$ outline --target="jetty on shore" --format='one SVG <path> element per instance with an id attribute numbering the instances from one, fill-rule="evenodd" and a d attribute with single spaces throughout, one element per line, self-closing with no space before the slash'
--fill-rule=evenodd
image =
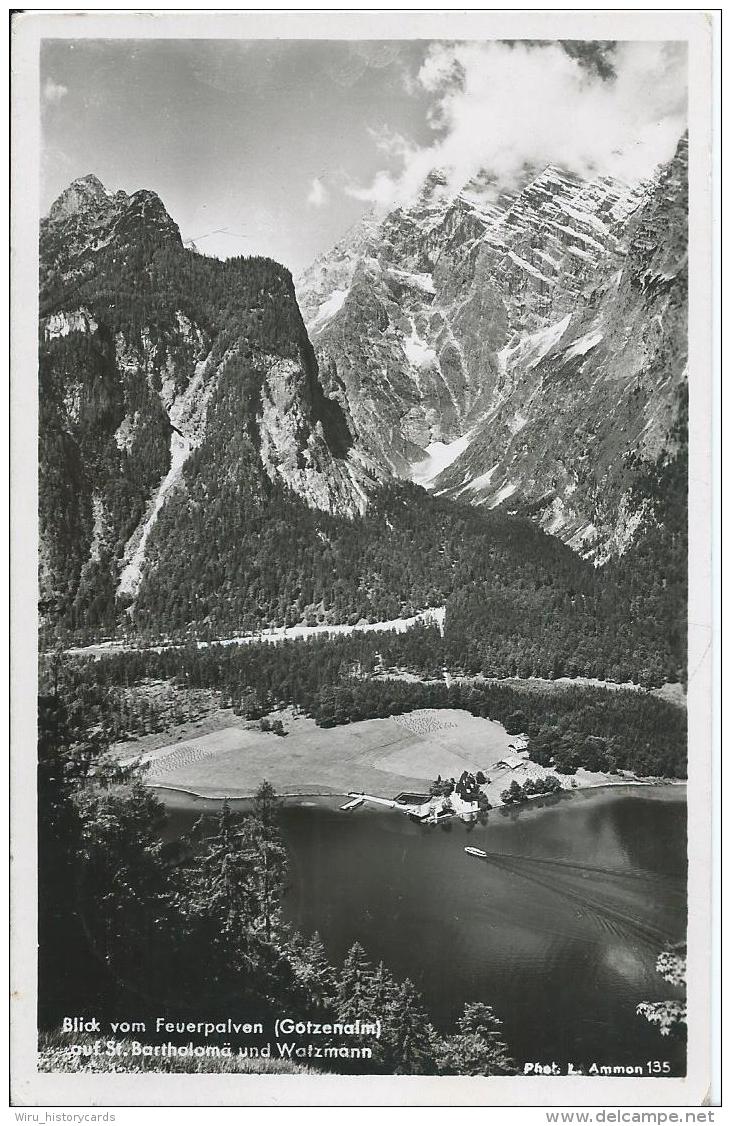
<path id="1" fill-rule="evenodd" d="M 439 795 L 429 797 L 428 799 L 416 802 L 408 802 L 385 798 L 364 793 L 349 793 L 350 800 L 342 809 L 353 809 L 366 802 L 375 805 L 392 809 L 425 823 L 435 823 L 448 817 L 456 816 L 469 822 L 477 817 L 479 810 L 479 801 L 466 801 L 454 792 L 447 797 Z"/>
<path id="2" fill-rule="evenodd" d="M 356 796 L 340 807 L 341 811 L 351 811 L 359 807 L 364 804 L 365 798 L 362 796 Z"/>

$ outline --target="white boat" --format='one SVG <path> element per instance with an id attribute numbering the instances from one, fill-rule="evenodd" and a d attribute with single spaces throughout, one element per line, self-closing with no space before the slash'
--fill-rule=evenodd
<path id="1" fill-rule="evenodd" d="M 482 858 L 486 858 L 487 854 L 486 852 L 476 847 L 466 846 L 464 850 L 467 854 L 475 856 Z"/>
<path id="2" fill-rule="evenodd" d="M 350 811 L 354 810 L 364 804 L 365 799 L 362 797 L 355 797 L 340 807 L 341 811 Z"/>

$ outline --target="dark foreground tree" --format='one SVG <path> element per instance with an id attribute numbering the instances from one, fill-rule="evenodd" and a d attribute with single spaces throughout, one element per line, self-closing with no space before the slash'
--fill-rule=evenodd
<path id="1" fill-rule="evenodd" d="M 227 1004 L 253 998 L 259 1009 L 280 1002 L 305 1004 L 305 998 L 278 915 L 286 868 L 286 858 L 276 819 L 277 799 L 273 788 L 265 782 L 257 793 L 251 814 L 234 813 L 224 801 L 213 834 L 201 819 L 185 845 L 188 856 L 181 867 L 181 883 L 176 904 L 184 926 L 184 963 L 182 970 L 191 993 L 201 1005 Z"/>
<path id="2" fill-rule="evenodd" d="M 496 1016 L 491 1007 L 481 1003 L 467 1003 L 459 1020 L 457 1033 L 442 1039 L 438 1045 L 436 1062 L 440 1073 L 467 1076 L 512 1074 L 517 1070 L 515 1062 L 511 1058 L 507 1047 L 502 1037 L 502 1022 Z"/>
<path id="3" fill-rule="evenodd" d="M 304 942 L 297 933 L 293 935 L 291 942 L 292 955 L 297 976 L 303 987 L 309 994 L 317 1008 L 328 1011 L 334 1005 L 336 993 L 336 971 L 328 959 L 319 933 L 315 932 L 308 942 Z"/>
<path id="4" fill-rule="evenodd" d="M 373 966 L 368 960 L 361 945 L 356 941 L 351 947 L 346 958 L 338 981 L 336 1002 L 338 1018 L 343 1021 L 355 1020 L 363 1017 L 363 1013 L 368 1012 L 372 997 Z"/>
<path id="5" fill-rule="evenodd" d="M 39 1015 L 41 1022 L 68 1011 L 76 1011 L 86 998 L 120 987 L 137 998 L 160 998 L 174 961 L 175 934 L 171 870 L 164 857 L 159 832 L 165 814 L 162 805 L 144 784 L 138 766 L 121 766 L 107 755 L 104 739 L 98 731 L 90 735 L 78 723 L 78 717 L 57 694 L 39 700 Z"/>
<path id="6" fill-rule="evenodd" d="M 425 1010 L 422 998 L 411 981 L 407 979 L 398 985 L 386 1010 L 383 1033 L 385 1070 L 390 1074 L 429 1074 L 436 1070 L 435 1064 L 436 1034 Z"/>

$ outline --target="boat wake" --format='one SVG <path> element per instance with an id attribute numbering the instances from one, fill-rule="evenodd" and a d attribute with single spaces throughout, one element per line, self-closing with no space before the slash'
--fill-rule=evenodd
<path id="1" fill-rule="evenodd" d="M 686 893 L 683 881 L 675 877 L 651 873 L 640 869 L 605 867 L 574 862 L 569 860 L 471 850 L 471 854 L 489 866 L 498 868 L 513 877 L 524 879 L 576 905 L 580 915 L 590 918 L 603 932 L 648 943 L 658 948 L 673 938 L 659 919 L 648 917 L 657 913 L 658 892 L 660 899 L 685 899 Z M 628 891 L 636 900 L 636 913 L 628 913 L 626 902 L 612 902 L 618 897 L 626 901 Z M 590 880 L 594 894 L 588 894 L 584 885 Z"/>
<path id="2" fill-rule="evenodd" d="M 525 862 L 531 865 L 539 865 L 549 869 L 565 869 L 571 872 L 588 872 L 611 878 L 637 880 L 655 884 L 662 883 L 663 887 L 684 897 L 685 893 L 684 881 L 678 876 L 652 872 L 641 868 L 592 865 L 566 859 L 500 852 L 498 853 L 480 850 L 483 856 L 492 860 L 496 860 Z"/>

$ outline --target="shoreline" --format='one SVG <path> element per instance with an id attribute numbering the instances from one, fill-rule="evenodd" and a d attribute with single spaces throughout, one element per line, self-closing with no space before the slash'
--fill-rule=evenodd
<path id="1" fill-rule="evenodd" d="M 154 782 L 147 785 L 149 789 L 162 791 L 172 794 L 178 794 L 193 798 L 197 800 L 222 802 L 227 801 L 250 801 L 254 799 L 255 793 L 202 793 L 180 786 L 169 785 L 162 783 Z M 283 803 L 292 800 L 299 800 L 305 798 L 330 798 L 340 800 L 349 797 L 348 793 L 340 793 L 320 791 L 287 794 L 277 793 L 277 798 Z"/>
<path id="2" fill-rule="evenodd" d="M 505 809 L 517 809 L 539 798 L 552 797 L 560 798 L 566 795 L 573 795 L 582 791 L 595 791 L 605 789 L 614 789 L 618 787 L 652 789 L 668 787 L 687 788 L 687 781 L 680 779 L 664 779 L 648 781 L 621 781 L 590 783 L 581 786 L 564 788 L 554 794 L 532 794 L 523 802 L 512 805 L 505 805 L 501 802 L 492 806 L 490 810 Z M 195 802 L 250 802 L 254 799 L 255 793 L 224 794 L 220 792 L 204 794 L 179 786 L 154 783 L 148 787 L 152 790 L 179 796 L 184 799 L 191 799 Z M 317 791 L 277 795 L 282 804 L 286 804 L 311 798 L 338 801 L 346 799 L 352 795 L 346 792 L 342 793 Z M 161 795 L 162 804 L 167 804 Z"/>

